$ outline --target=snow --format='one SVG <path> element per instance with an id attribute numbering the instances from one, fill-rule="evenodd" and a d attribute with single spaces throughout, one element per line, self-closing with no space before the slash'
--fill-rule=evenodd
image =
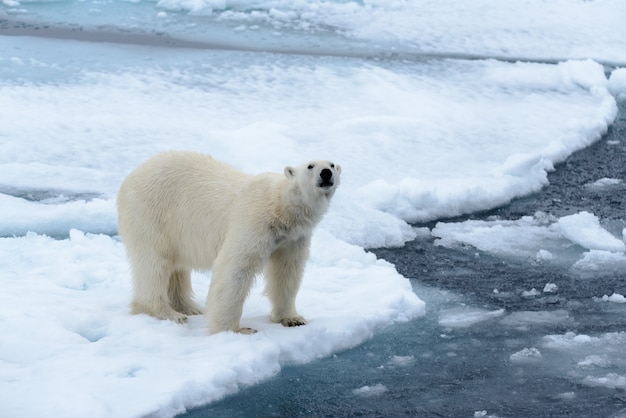
<path id="1" fill-rule="evenodd" d="M 263 282 L 259 280 L 244 308 L 243 323 L 260 330 L 252 336 L 223 333 L 208 337 L 204 317 L 194 317 L 185 325 L 127 314 L 131 284 L 123 246 L 116 238 L 70 230 L 68 239 L 56 240 L 33 232 L 21 237 L 0 239 L 0 265 L 4 290 L 1 295 L 3 340 L 0 349 L 3 367 L 0 376 L 1 410 L 15 412 L 15 416 L 37 416 L 39 411 L 56 411 L 62 416 L 135 416 L 158 410 L 160 415 L 179 413 L 196 404 L 218 399 L 242 386 L 257 383 L 277 373 L 283 364 L 301 364 L 355 345 L 368 338 L 383 324 L 422 315 L 423 305 L 411 291 L 410 285 L 386 263 L 321 231 L 314 239 L 312 264 L 306 272 L 304 288 L 299 296 L 299 309 L 311 322 L 305 327 L 288 329 L 268 321 L 269 303 L 263 295 Z M 207 275 L 193 276 L 193 285 L 200 295 L 206 294 L 209 281 Z M 24 402 L 34 396 L 36 403 Z"/>
<path id="2" fill-rule="evenodd" d="M 559 218 L 540 213 L 517 220 L 438 222 L 432 230 L 411 227 L 410 222 L 429 222 L 492 208 L 545 187 L 548 172 L 574 152 L 597 141 L 617 116 L 616 98 L 626 92 L 623 69 L 614 69 L 608 79 L 600 63 L 625 63 L 626 9 L 621 0 L 594 2 L 568 0 L 509 3 L 494 1 L 329 1 L 245 0 L 43 1 L 4 0 L 0 5 L 0 19 L 55 23 L 69 32 L 39 30 L 0 37 L 0 312 L 0 409 L 15 416 L 114 417 L 171 416 L 275 376 L 284 365 L 306 363 L 364 342 L 383 326 L 424 316 L 424 303 L 391 264 L 377 260 L 366 248 L 399 246 L 416 237 L 436 236 L 439 246 L 471 245 L 482 251 L 550 263 L 567 263 L 579 270 L 626 266 L 624 239 L 617 239 L 594 214 L 582 213 Z M 115 194 L 124 176 L 151 154 L 174 148 L 206 152 L 247 172 L 276 171 L 312 158 L 331 158 L 343 166 L 342 184 L 323 223 L 318 227 L 298 304 L 309 325 L 289 330 L 269 322 L 261 277 L 244 306 L 243 324 L 260 330 L 256 335 L 207 334 L 204 317 L 194 317 L 184 326 L 129 314 L 130 277 L 124 248 L 117 237 Z M 439 325 L 459 329 L 494 319 L 518 329 L 539 323 L 569 323 L 569 311 L 511 313 L 464 307 L 441 312 Z M 566 336 L 547 338 L 538 350 L 575 350 L 594 338 L 606 338 L 608 347 L 583 353 L 601 356 L 624 336 Z M 131 35 L 132 30 L 174 44 L 178 37 L 201 42 L 187 48 L 149 46 Z M 580 375 L 581 383 L 622 387 L 622 375 Z M 192 276 L 197 300 L 202 303 L 210 282 L 210 272 Z M 382 383 L 354 389 L 355 396 L 378 396 L 388 390 Z M 416 360 L 411 356 L 393 356 L 389 366 L 408 367 Z M 103 29 L 123 36 L 91 42 Z M 453 59 L 479 56 L 514 58 L 510 61 Z M 611 187 L 621 179 L 599 179 L 594 186 Z M 84 41 L 70 39 L 77 24 Z M 514 62 L 518 56 L 547 62 Z"/>

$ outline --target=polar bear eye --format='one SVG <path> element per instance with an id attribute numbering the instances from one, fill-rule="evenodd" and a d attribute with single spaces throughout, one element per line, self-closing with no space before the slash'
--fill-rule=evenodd
<path id="1" fill-rule="evenodd" d="M 310 170 L 314 168 L 314 164 L 309 164 L 307 168 Z"/>
<path id="2" fill-rule="evenodd" d="M 332 168 L 336 167 L 335 166 L 334 163 L 331 163 L 330 166 Z"/>

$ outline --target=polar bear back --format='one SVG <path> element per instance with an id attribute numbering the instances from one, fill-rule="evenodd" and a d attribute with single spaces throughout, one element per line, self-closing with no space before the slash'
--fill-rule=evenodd
<path id="1" fill-rule="evenodd" d="M 219 250 L 233 214 L 234 200 L 255 182 L 255 177 L 241 172 L 209 156 L 197 153 L 176 151 L 161 154 L 143 163 L 124 180 L 118 195 L 119 213 L 126 215 L 118 219 L 120 233 L 131 253 L 135 247 L 144 253 L 148 247 L 143 242 L 151 242 L 153 250 L 178 265 L 203 270 L 209 269 Z M 276 182 L 281 176 L 274 174 L 264 174 L 260 177 L 276 177 Z"/>

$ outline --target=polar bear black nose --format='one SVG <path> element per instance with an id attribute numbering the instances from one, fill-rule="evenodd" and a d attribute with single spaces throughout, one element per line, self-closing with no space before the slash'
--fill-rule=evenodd
<path id="1" fill-rule="evenodd" d="M 323 181 L 327 181 L 331 179 L 332 177 L 332 172 L 330 169 L 326 168 L 324 168 L 320 173 L 320 177 L 321 177 Z"/>

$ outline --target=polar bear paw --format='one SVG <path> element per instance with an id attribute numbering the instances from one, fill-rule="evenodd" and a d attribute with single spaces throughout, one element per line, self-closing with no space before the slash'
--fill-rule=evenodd
<path id="1" fill-rule="evenodd" d="M 188 318 L 187 315 L 178 312 L 174 312 L 176 313 L 171 314 L 164 318 L 162 319 L 165 319 L 173 321 L 180 324 L 186 323 Z"/>
<path id="2" fill-rule="evenodd" d="M 288 327 L 292 327 L 306 325 L 307 322 L 303 317 L 299 316 L 294 316 L 296 317 L 284 318 L 279 321 L 283 326 Z"/>
<path id="3" fill-rule="evenodd" d="M 149 307 L 148 305 L 135 301 L 131 302 L 131 313 L 135 315 L 138 314 L 146 314 L 162 320 L 169 320 L 181 324 L 187 322 L 187 315 L 183 313 L 179 312 L 164 304 L 157 304 L 156 307 Z"/>
<path id="4" fill-rule="evenodd" d="M 204 308 L 198 304 L 192 301 L 187 301 L 186 303 L 182 303 L 174 306 L 174 310 L 185 315 L 191 315 L 189 316 L 198 315 L 202 315 L 204 312 Z"/>

